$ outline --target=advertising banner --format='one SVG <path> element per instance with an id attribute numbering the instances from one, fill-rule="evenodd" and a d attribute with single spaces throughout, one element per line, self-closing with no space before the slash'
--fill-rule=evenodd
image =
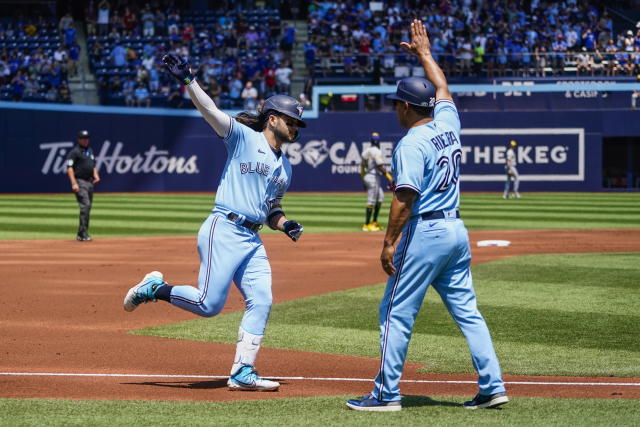
<path id="1" fill-rule="evenodd" d="M 0 175 L 0 193 L 69 192 L 65 158 L 72 147 L 78 130 L 87 129 L 91 134 L 90 141 L 102 179 L 98 191 L 111 192 L 161 191 L 216 191 L 227 157 L 225 146 L 201 117 L 42 111 L 4 109 L 0 118 Z M 602 145 L 603 128 L 627 133 L 640 132 L 638 121 L 617 113 L 611 116 L 626 126 L 611 126 L 601 113 L 550 113 L 533 116 L 528 113 L 461 113 L 463 150 L 461 161 L 462 191 L 495 191 L 501 188 L 504 178 L 504 157 L 507 143 L 517 141 L 517 158 L 523 191 L 591 191 L 601 189 Z M 380 133 L 383 161 L 390 165 L 393 148 L 405 133 L 392 113 L 325 113 L 318 119 L 310 120 L 299 141 L 284 145 L 283 151 L 293 165 L 293 180 L 289 191 L 362 191 L 360 175 L 360 154 L 368 145 L 371 131 Z"/>
<path id="2" fill-rule="evenodd" d="M 499 110 L 503 111 L 576 110 L 596 110 L 617 108 L 626 109 L 631 107 L 631 91 L 607 91 L 577 90 L 572 87 L 578 84 L 601 84 L 613 87 L 618 83 L 632 83 L 637 81 L 633 78 L 601 79 L 594 77 L 555 79 L 547 77 L 543 79 L 539 78 L 530 78 L 480 80 L 476 83 L 491 84 L 497 86 L 509 88 L 507 92 L 486 92 L 482 91 L 466 92 L 459 92 L 453 95 L 460 111 L 476 111 Z M 539 84 L 553 84 L 566 89 L 558 92 L 536 92 L 532 89 Z"/>

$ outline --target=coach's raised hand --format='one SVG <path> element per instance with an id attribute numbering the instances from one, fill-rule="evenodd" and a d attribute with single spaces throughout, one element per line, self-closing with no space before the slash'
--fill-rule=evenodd
<path id="1" fill-rule="evenodd" d="M 166 70 L 182 83 L 187 85 L 196 79 L 191 72 L 189 64 L 183 59 L 173 54 L 168 54 L 162 57 L 162 62 L 164 63 Z"/>
<path id="2" fill-rule="evenodd" d="M 410 26 L 411 43 L 403 42 L 400 43 L 401 47 L 407 51 L 419 57 L 424 56 L 431 56 L 431 48 L 426 29 L 421 20 L 417 19 L 414 19 Z"/>
<path id="3" fill-rule="evenodd" d="M 424 70 L 426 79 L 430 81 L 436 88 L 436 100 L 445 100 L 454 101 L 449 90 L 446 78 L 441 69 L 431 54 L 431 48 L 427 31 L 421 20 L 415 18 L 410 26 L 411 43 L 403 42 L 400 43 L 401 47 L 418 57 Z"/>

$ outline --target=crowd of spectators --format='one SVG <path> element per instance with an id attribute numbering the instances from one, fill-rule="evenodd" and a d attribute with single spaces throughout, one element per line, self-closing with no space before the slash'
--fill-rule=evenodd
<path id="1" fill-rule="evenodd" d="M 9 18 L 0 18 L 0 100 L 71 103 L 71 95 L 67 78 L 77 73 L 80 48 L 76 39 L 76 31 L 73 19 L 70 15 L 65 15 L 58 21 L 50 13 L 27 18 L 23 15 Z"/>
<path id="2" fill-rule="evenodd" d="M 428 25 L 433 53 L 449 77 L 557 76 L 570 74 L 615 76 L 640 74 L 640 26 L 615 32 L 612 20 L 602 2 L 570 0 L 559 1 L 525 0 L 389 0 L 280 1 L 290 6 L 278 9 L 272 7 L 280 2 L 220 1 L 217 10 L 191 10 L 189 0 L 88 0 L 84 14 L 90 70 L 96 74 L 102 103 L 106 105 L 192 107 L 184 88 L 164 73 L 160 58 L 170 51 L 189 61 L 202 86 L 222 108 L 254 110 L 261 100 L 275 93 L 290 93 L 293 71 L 292 56 L 297 47 L 304 52 L 307 99 L 312 85 L 326 77 L 359 77 L 391 83 L 404 76 L 421 74 L 421 68 L 414 57 L 399 48 L 400 41 L 409 41 L 408 24 L 417 15 Z M 8 19 L 0 19 L 0 95 L 2 99 L 70 102 L 68 78 L 77 73 L 81 48 L 76 39 L 76 23 L 69 12 L 56 21 L 51 13 L 31 18 L 35 13 L 23 13 Z M 294 27 L 281 21 L 282 17 L 308 16 L 308 40 L 300 47 Z"/>
<path id="3" fill-rule="evenodd" d="M 306 65 L 320 77 L 336 75 L 351 76 L 371 75 L 389 79 L 396 79 L 421 70 L 413 57 L 399 49 L 400 41 L 408 41 L 408 23 L 416 16 L 421 18 L 428 28 L 434 54 L 448 76 L 502 77 L 507 76 L 539 76 L 575 74 L 631 75 L 640 72 L 640 27 L 615 34 L 612 21 L 603 2 L 570 0 L 558 1 L 526 0 L 444 0 L 432 1 L 402 0 L 382 1 L 372 8 L 369 1 L 339 1 L 313 1 L 309 7 L 309 41 L 304 47 Z"/>
<path id="4" fill-rule="evenodd" d="M 295 31 L 291 25 L 281 25 L 279 12 L 273 9 L 257 8 L 250 10 L 181 10 L 172 2 L 155 1 L 154 5 L 101 0 L 93 10 L 91 3 L 87 9 L 86 16 L 96 16 L 95 23 L 87 19 L 88 46 L 91 66 L 99 80 L 102 101 L 106 104 L 122 104 L 130 106 L 163 106 L 191 108 L 191 104 L 184 88 L 162 71 L 161 57 L 171 51 L 188 60 L 204 89 L 224 108 L 254 110 L 260 100 L 273 94 L 290 92 L 292 68 L 290 59 L 295 40 Z"/>

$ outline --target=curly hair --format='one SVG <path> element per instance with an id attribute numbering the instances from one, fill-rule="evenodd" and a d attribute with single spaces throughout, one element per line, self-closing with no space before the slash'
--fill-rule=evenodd
<path id="1" fill-rule="evenodd" d="M 245 111 L 238 114 L 235 118 L 235 120 L 258 132 L 262 132 L 266 126 L 269 115 L 273 113 L 270 111 L 261 112 L 260 114 L 253 114 Z"/>

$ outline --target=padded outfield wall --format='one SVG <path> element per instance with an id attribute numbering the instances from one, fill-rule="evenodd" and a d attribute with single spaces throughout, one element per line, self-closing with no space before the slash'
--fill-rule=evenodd
<path id="1" fill-rule="evenodd" d="M 99 191 L 117 192 L 138 191 L 214 191 L 227 158 L 225 148 L 204 120 L 195 114 L 186 117 L 181 111 L 166 116 L 167 111 L 115 109 L 68 107 L 68 111 L 44 110 L 22 106 L 17 109 L 0 109 L 0 193 L 66 192 L 70 188 L 65 173 L 64 157 L 72 145 L 78 129 L 87 129 L 92 133 L 91 143 L 96 155 L 102 180 Z M 460 112 L 463 128 L 462 191 L 500 191 L 503 185 L 504 146 L 513 138 L 518 142 L 519 170 L 522 176 L 521 191 L 596 191 L 602 189 L 602 137 L 640 136 L 640 113 L 629 110 L 601 111 L 489 112 Z M 359 177 L 359 157 L 372 131 L 380 132 L 386 161 L 390 161 L 393 144 L 405 133 L 397 124 L 394 113 L 322 113 L 318 119 L 309 119 L 300 141 L 288 145 L 285 150 L 293 165 L 294 178 L 290 191 L 360 191 L 362 187 Z"/>

